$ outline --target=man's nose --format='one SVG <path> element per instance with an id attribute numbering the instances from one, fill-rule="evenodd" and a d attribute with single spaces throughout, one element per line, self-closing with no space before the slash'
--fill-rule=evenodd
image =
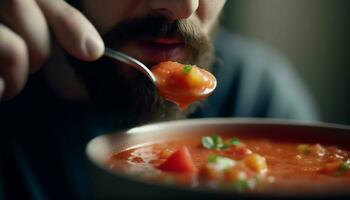
<path id="1" fill-rule="evenodd" d="M 184 19 L 189 18 L 198 8 L 199 4 L 199 0 L 149 0 L 151 9 L 155 11 L 158 15 L 159 14 L 166 16 L 169 20 Z"/>

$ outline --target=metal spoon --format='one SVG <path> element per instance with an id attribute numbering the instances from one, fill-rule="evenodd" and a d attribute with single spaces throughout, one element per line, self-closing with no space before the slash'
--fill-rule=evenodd
<path id="1" fill-rule="evenodd" d="M 196 90 L 193 92 L 188 91 L 188 88 L 183 88 L 180 82 L 179 86 L 180 90 L 175 90 L 175 96 L 173 92 L 169 93 L 169 89 L 166 84 L 162 86 L 161 84 L 157 83 L 155 75 L 141 62 L 136 59 L 118 51 L 113 50 L 109 48 L 105 48 L 104 56 L 120 61 L 133 67 L 141 72 L 149 78 L 152 82 L 158 89 L 164 98 L 170 101 L 175 103 L 182 109 L 186 109 L 188 105 L 196 101 L 201 100 L 205 98 L 212 93 L 216 86 L 216 80 L 214 76 L 210 73 L 204 70 L 208 77 L 208 79 L 211 83 L 204 86 L 209 86 L 211 87 L 201 88 L 199 92 Z"/>
<path id="2" fill-rule="evenodd" d="M 109 48 L 105 48 L 104 56 L 106 56 L 110 58 L 115 59 L 131 66 L 140 71 L 150 79 L 154 84 L 156 83 L 156 79 L 153 73 L 141 62 L 136 59 L 129 56 L 121 52 L 113 50 Z"/>

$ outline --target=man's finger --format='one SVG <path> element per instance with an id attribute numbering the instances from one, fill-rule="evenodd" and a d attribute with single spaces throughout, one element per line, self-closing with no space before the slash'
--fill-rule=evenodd
<path id="1" fill-rule="evenodd" d="M 34 0 L 13 0 L 11 1 L 5 1 L 1 3 L 0 8 L 0 18 L 4 23 L 25 40 L 27 46 L 30 59 L 30 67 L 31 71 L 35 71 L 42 66 L 44 60 L 48 57 L 50 48 L 49 34 L 49 30 L 43 14 L 37 4 Z"/>
<path id="2" fill-rule="evenodd" d="M 68 53 L 79 59 L 89 61 L 94 60 L 102 56 L 104 49 L 104 44 L 101 38 L 96 30 L 92 24 L 76 9 L 65 2 L 61 0 L 37 0 L 39 5 L 43 11 L 46 18 L 54 33 L 58 40 Z"/>
<path id="3" fill-rule="evenodd" d="M 28 73 L 28 54 L 26 45 L 23 39 L 3 24 L 0 24 L 0 76 L 4 79 L 6 87 L 2 96 L 2 99 L 8 99 L 13 97 L 19 93 L 24 86 L 27 79 Z"/>

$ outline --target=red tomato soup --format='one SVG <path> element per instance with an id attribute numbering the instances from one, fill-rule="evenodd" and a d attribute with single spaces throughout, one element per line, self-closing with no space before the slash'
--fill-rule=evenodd
<path id="1" fill-rule="evenodd" d="M 207 188 L 238 192 L 261 193 L 279 193 L 283 194 L 294 193 L 319 194 L 346 191 L 350 189 L 350 152 L 348 148 L 327 143 L 323 144 L 307 140 L 279 140 L 272 137 L 260 137 L 237 134 L 233 137 L 227 134 L 203 136 L 205 137 L 196 136 L 190 139 L 171 141 L 141 146 L 113 153 L 106 163 L 112 169 L 124 172 L 142 179 L 193 188 Z"/>

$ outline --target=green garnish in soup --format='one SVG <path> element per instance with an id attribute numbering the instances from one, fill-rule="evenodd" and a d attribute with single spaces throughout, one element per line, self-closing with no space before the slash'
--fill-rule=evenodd
<path id="1" fill-rule="evenodd" d="M 345 172 L 350 171 L 350 160 L 346 160 L 348 161 L 343 162 L 340 164 L 336 173 L 336 175 L 340 176 L 344 174 Z"/>

